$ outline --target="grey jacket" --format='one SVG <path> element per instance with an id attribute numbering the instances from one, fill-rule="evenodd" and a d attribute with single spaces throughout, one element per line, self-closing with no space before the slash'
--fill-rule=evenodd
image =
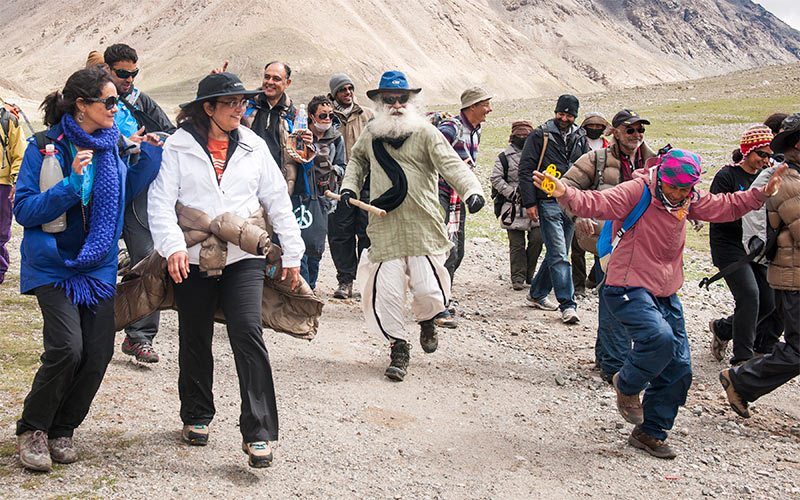
<path id="1" fill-rule="evenodd" d="M 767 237 L 767 214 L 766 205 L 765 205 L 744 215 L 741 220 L 743 236 L 742 240 L 743 248 L 749 252 L 749 243 L 753 237 L 759 238 L 762 242 L 766 243 Z M 776 165 L 762 170 L 749 188 L 763 188 L 768 182 L 773 173 L 780 165 Z M 768 262 L 764 256 L 763 252 L 752 261 L 767 266 Z"/>
<path id="2" fill-rule="evenodd" d="M 540 225 L 527 217 L 526 211 L 521 202 L 521 196 L 519 190 L 519 164 L 522 150 L 509 143 L 503 153 L 508 161 L 508 173 L 505 179 L 503 175 L 504 169 L 498 154 L 490 178 L 491 185 L 508 200 L 513 200 L 515 215 L 514 221 L 510 222 L 507 217 L 500 216 L 500 226 L 504 229 L 527 231 Z M 512 207 L 512 201 L 506 201 L 502 208 L 501 214 L 506 214 Z"/>

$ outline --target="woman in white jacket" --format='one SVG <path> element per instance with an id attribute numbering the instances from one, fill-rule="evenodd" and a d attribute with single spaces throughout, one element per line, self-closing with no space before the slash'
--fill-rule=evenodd
<path id="1" fill-rule="evenodd" d="M 272 374 L 267 351 L 262 338 L 261 311 L 262 291 L 266 268 L 264 257 L 250 254 L 229 242 L 225 267 L 220 276 L 206 277 L 198 268 L 201 243 L 187 249 L 175 210 L 176 203 L 201 210 L 212 218 L 227 212 L 247 218 L 263 206 L 282 246 L 283 279 L 292 278 L 292 287 L 298 283 L 300 261 L 305 249 L 292 209 L 285 182 L 264 141 L 240 124 L 248 98 L 259 92 L 245 90 L 240 80 L 229 72 L 206 76 L 199 84 L 196 100 L 182 105 L 177 120 L 180 129 L 166 141 L 161 170 L 148 192 L 148 215 L 156 251 L 168 260 L 168 271 L 174 282 L 174 293 L 179 316 L 179 391 L 184 441 L 192 445 L 206 445 L 208 438 L 208 427 L 215 413 L 212 390 L 213 364 L 211 344 L 214 326 L 214 312 L 219 305 L 227 318 L 227 330 L 235 361 L 242 398 L 240 428 L 243 438 L 242 450 L 248 454 L 250 467 L 266 467 L 272 463 L 270 442 L 278 439 L 278 422 Z"/>

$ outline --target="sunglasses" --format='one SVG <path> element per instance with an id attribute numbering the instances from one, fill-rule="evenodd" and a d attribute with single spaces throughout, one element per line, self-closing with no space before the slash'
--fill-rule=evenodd
<path id="1" fill-rule="evenodd" d="M 318 120 L 326 120 L 330 117 L 332 120 L 333 118 L 333 113 L 321 113 L 317 116 Z"/>
<path id="2" fill-rule="evenodd" d="M 627 128 L 626 130 L 626 134 L 631 135 L 632 135 L 636 132 L 643 134 L 645 133 L 645 127 L 641 126 L 637 128 Z"/>
<path id="3" fill-rule="evenodd" d="M 138 75 L 139 71 L 138 67 L 137 69 L 133 71 L 129 71 L 121 69 L 114 69 L 112 70 L 118 78 L 123 79 L 134 78 Z"/>
<path id="4" fill-rule="evenodd" d="M 350 85 L 348 85 L 343 87 L 338 91 L 343 92 L 341 91 L 348 92 L 354 92 L 354 87 Z"/>
<path id="5" fill-rule="evenodd" d="M 248 99 L 242 99 L 240 100 L 222 101 L 220 100 L 216 101 L 217 103 L 228 107 L 232 109 L 239 107 L 248 107 Z"/>
<path id="6" fill-rule="evenodd" d="M 104 99 L 96 98 L 83 98 L 85 101 L 93 103 L 103 103 L 106 110 L 110 110 L 117 106 L 118 102 L 118 97 L 113 95 Z"/>
<path id="7" fill-rule="evenodd" d="M 752 152 L 758 156 L 758 157 L 762 159 L 773 158 L 774 156 L 773 154 L 763 151 L 754 151 Z"/>
<path id="8" fill-rule="evenodd" d="M 406 104 L 409 99 L 409 95 L 405 94 L 398 96 L 382 96 L 382 102 L 387 105 L 394 105 L 395 103 Z"/>

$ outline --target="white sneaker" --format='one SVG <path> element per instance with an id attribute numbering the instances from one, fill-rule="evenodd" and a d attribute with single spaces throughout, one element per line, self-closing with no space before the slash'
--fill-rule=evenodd
<path id="1" fill-rule="evenodd" d="M 542 299 L 537 301 L 530 297 L 530 295 L 526 294 L 526 305 L 543 310 L 552 311 L 558 310 L 559 305 L 547 299 L 546 297 Z"/>
<path id="2" fill-rule="evenodd" d="M 580 320 L 575 308 L 567 308 L 562 313 L 562 319 L 563 323 L 568 324 L 573 324 L 579 322 Z"/>

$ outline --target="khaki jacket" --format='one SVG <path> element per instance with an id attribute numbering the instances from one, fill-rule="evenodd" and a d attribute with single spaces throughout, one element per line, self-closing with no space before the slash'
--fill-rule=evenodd
<path id="1" fill-rule="evenodd" d="M 779 192 L 774 196 L 768 199 L 766 206 L 770 225 L 774 228 L 779 227 L 781 220 L 785 225 L 778 234 L 776 255 L 769 265 L 767 276 L 769 284 L 775 289 L 800 291 L 800 172 L 793 166 L 784 175 Z"/>
<path id="2" fill-rule="evenodd" d="M 341 112 L 334 108 L 334 112 L 340 123 L 339 131 L 342 135 L 344 139 L 346 156 L 346 161 L 349 161 L 351 150 L 364 129 L 368 121 L 372 119 L 374 115 L 372 111 L 368 108 L 363 108 L 354 102 L 353 109 L 350 114 L 346 116 Z"/>
<path id="3" fill-rule="evenodd" d="M 212 220 L 199 210 L 177 205 L 176 212 L 188 246 L 201 243 L 200 269 L 210 276 L 221 274 L 226 261 L 227 242 L 234 243 L 250 253 L 266 256 L 267 275 L 265 279 L 262 300 L 262 323 L 265 327 L 311 341 L 316 334 L 323 305 L 303 279 L 293 291 L 289 280 L 280 281 L 281 270 L 281 248 L 271 242 L 263 208 L 247 219 L 226 212 Z M 115 302 L 115 322 L 117 332 L 133 322 L 157 310 L 176 309 L 171 280 L 167 272 L 167 261 L 154 251 L 148 258 L 140 262 L 118 284 Z M 214 315 L 217 322 L 225 323 L 224 315 L 219 308 Z"/>
<path id="4" fill-rule="evenodd" d="M 593 150 L 581 156 L 565 174 L 562 180 L 569 186 L 582 190 L 592 190 L 603 191 L 619 184 L 621 180 L 620 158 L 619 145 L 612 139 L 610 145 L 606 150 Z M 597 254 L 596 244 L 602 228 L 601 220 L 593 219 L 595 229 L 593 234 L 586 234 L 576 229 L 575 234 L 579 244 L 584 250 Z M 598 178 L 596 163 L 597 155 L 607 150 L 606 164 L 603 170 L 602 180 Z M 657 155 L 643 142 L 640 148 L 641 154 L 641 167 L 649 159 Z"/>

